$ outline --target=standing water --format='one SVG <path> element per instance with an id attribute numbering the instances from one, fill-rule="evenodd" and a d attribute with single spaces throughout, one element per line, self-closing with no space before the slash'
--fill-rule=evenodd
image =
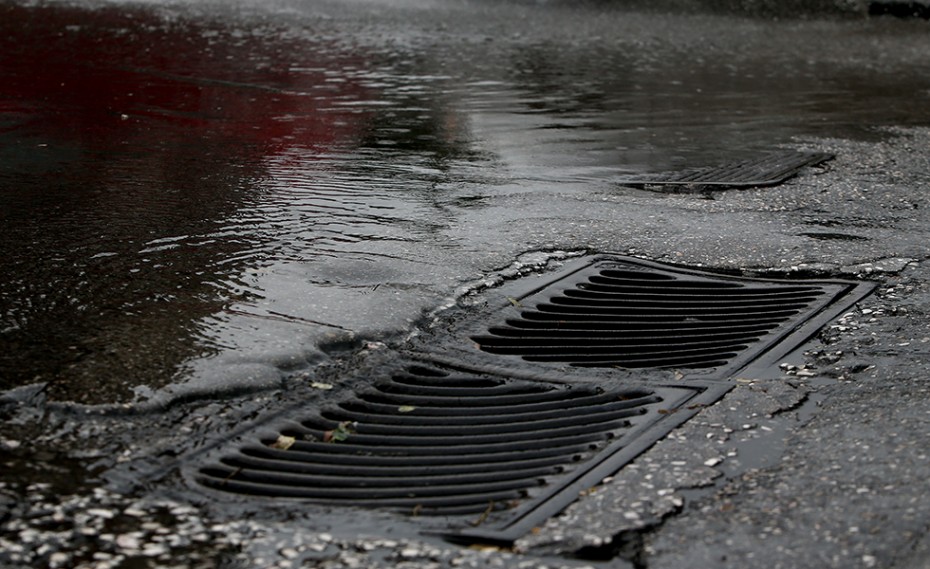
<path id="1" fill-rule="evenodd" d="M 506 206 L 505 197 L 532 193 L 542 200 L 598 192 L 631 192 L 612 181 L 622 176 L 744 158 L 805 137 L 875 137 L 877 125 L 928 125 L 930 105 L 902 105 L 901 100 L 926 100 L 930 87 L 925 27 L 895 20 L 777 22 L 721 17 L 630 13 L 619 8 L 502 2 L 434 3 L 427 0 L 332 2 L 28 2 L 3 0 L 0 11 L 0 391 L 40 383 L 52 399 L 94 404 L 142 399 L 172 384 L 248 387 L 276 381 L 282 371 L 310 365 L 353 333 L 370 336 L 406 330 L 421 313 L 442 303 L 455 289 L 525 251 L 554 245 L 532 233 L 502 226 L 478 239 L 466 239 L 468 220 Z"/>

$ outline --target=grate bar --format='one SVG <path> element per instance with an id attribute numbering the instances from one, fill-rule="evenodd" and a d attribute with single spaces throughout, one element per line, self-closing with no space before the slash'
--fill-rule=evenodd
<path id="1" fill-rule="evenodd" d="M 524 320 L 539 322 L 583 321 L 598 322 L 616 322 L 620 325 L 639 325 L 643 323 L 672 324 L 680 323 L 684 325 L 705 323 L 708 325 L 734 321 L 734 314 L 718 314 L 711 312 L 703 313 L 693 313 L 683 316 L 672 311 L 668 311 L 657 313 L 648 313 L 626 310 L 614 310 L 584 311 L 580 308 L 556 305 L 538 306 L 539 310 L 533 311 L 525 311 L 520 315 Z M 772 322 L 780 324 L 798 312 L 794 310 L 782 312 L 771 312 L 763 314 L 751 314 L 741 322 Z"/>
<path id="2" fill-rule="evenodd" d="M 658 287 L 654 281 L 624 281 L 618 282 L 612 279 L 606 279 L 599 275 L 591 275 L 587 282 L 579 283 L 579 287 L 587 289 L 601 290 L 606 292 L 615 291 L 625 294 L 698 294 L 705 295 L 781 297 L 786 295 L 803 294 L 823 294 L 823 291 L 815 287 L 808 287 L 786 286 L 775 289 L 760 287 L 753 287 L 740 284 L 724 282 L 710 283 L 698 281 L 658 281 L 663 284 Z"/>
<path id="3" fill-rule="evenodd" d="M 592 300 L 597 302 L 616 301 L 621 300 L 627 304 L 634 305 L 643 304 L 686 305 L 698 303 L 710 306 L 734 306 L 757 305 L 763 302 L 767 303 L 786 302 L 809 302 L 824 294 L 816 292 L 784 294 L 766 294 L 746 295 L 735 291 L 729 292 L 725 295 L 704 295 L 697 297 L 692 294 L 683 294 L 677 291 L 672 294 L 658 294 L 654 291 L 650 294 L 638 294 L 616 288 L 596 287 L 585 286 L 578 289 L 565 291 L 566 297 Z"/>
<path id="4" fill-rule="evenodd" d="M 616 401 L 616 394 L 604 394 L 593 398 L 586 398 L 582 401 L 573 401 L 571 405 L 564 405 L 550 411 L 519 412 L 500 414 L 474 416 L 466 414 L 454 416 L 437 416 L 433 415 L 421 416 L 422 410 L 418 408 L 411 412 L 397 415 L 397 407 L 387 409 L 387 413 L 368 412 L 357 409 L 323 411 L 322 416 L 328 419 L 338 421 L 354 420 L 360 423 L 396 426 L 406 432 L 413 428 L 427 428 L 437 434 L 441 432 L 462 433 L 462 427 L 474 428 L 480 426 L 490 431 L 497 432 L 509 425 L 516 429 L 525 428 L 532 424 L 545 422 L 570 424 L 593 420 L 599 416 L 622 416 L 623 411 L 631 416 L 642 413 L 642 401 Z"/>
<path id="5" fill-rule="evenodd" d="M 532 327 L 499 327 L 491 328 L 489 336 L 477 336 L 472 339 L 480 343 L 482 338 L 511 338 L 530 341 L 538 341 L 542 345 L 561 345 L 561 341 L 569 344 L 580 341 L 600 343 L 615 343 L 619 340 L 628 340 L 633 339 L 649 343 L 675 341 L 696 338 L 744 338 L 767 333 L 773 326 L 743 326 L 727 326 L 692 328 L 677 330 L 673 328 L 653 328 L 625 329 L 614 326 L 610 329 L 594 331 L 580 328 L 568 329 L 560 326 Z M 560 334 L 557 338 L 552 337 L 555 330 Z"/>
<path id="6" fill-rule="evenodd" d="M 776 316 L 787 317 L 797 314 L 799 309 L 793 305 L 773 304 L 755 307 L 751 309 L 737 310 L 736 306 L 732 310 L 714 309 L 700 306 L 690 307 L 664 307 L 660 306 L 644 307 L 631 307 L 620 304 L 610 304 L 604 303 L 597 305 L 574 302 L 569 299 L 552 299 L 554 303 L 542 303 L 536 307 L 539 313 L 568 314 L 603 314 L 635 316 L 649 316 L 654 315 L 663 316 L 676 315 L 682 318 L 705 318 L 709 319 L 738 316 L 752 318 L 759 316 Z"/>
<path id="7" fill-rule="evenodd" d="M 343 445 L 338 453 L 334 447 L 330 452 L 301 450 L 298 446 L 285 451 L 258 445 L 245 445 L 240 452 L 250 456 L 267 457 L 271 460 L 283 460 L 299 462 L 354 466 L 364 465 L 381 466 L 414 466 L 428 468 L 438 466 L 467 464 L 472 465 L 496 463 L 508 463 L 556 457 L 570 457 L 571 461 L 578 459 L 585 453 L 597 449 L 598 445 L 583 441 L 573 441 L 566 444 L 555 443 L 532 449 L 513 451 L 493 451 L 479 454 L 437 453 L 432 455 L 413 451 L 405 453 L 383 448 L 375 452 L 362 452 L 358 449 Z"/>
<path id="8" fill-rule="evenodd" d="M 802 301 L 786 302 L 769 301 L 759 302 L 719 302 L 710 305 L 702 299 L 671 301 L 666 300 L 647 303 L 631 303 L 626 299 L 610 297 L 595 301 L 589 298 L 576 298 L 567 295 L 562 297 L 551 298 L 551 303 L 540 305 L 540 312 L 554 306 L 565 307 L 572 307 L 594 311 L 607 310 L 620 311 L 624 309 L 644 313 L 659 313 L 671 311 L 675 311 L 688 315 L 696 313 L 713 315 L 728 314 L 759 314 L 769 313 L 777 310 L 784 311 L 801 309 L 811 303 Z"/>
<path id="9" fill-rule="evenodd" d="M 409 489 L 390 493 L 386 492 L 374 495 L 364 489 L 321 489 L 313 487 L 293 486 L 281 486 L 280 484 L 256 481 L 239 478 L 244 471 L 216 469 L 204 469 L 197 481 L 206 486 L 243 494 L 289 498 L 299 498 L 312 499 L 316 502 L 326 504 L 350 505 L 356 507 L 396 507 L 413 508 L 419 506 L 436 508 L 437 513 L 442 513 L 442 508 L 460 506 L 473 506 L 479 512 L 487 508 L 489 502 L 518 500 L 527 496 L 525 483 L 512 483 L 502 490 L 494 490 L 485 486 L 474 489 L 475 493 L 467 493 L 461 488 L 457 493 L 453 487 L 446 493 L 438 493 L 424 496 L 412 495 Z"/>
<path id="10" fill-rule="evenodd" d="M 410 467 L 410 460 L 406 458 L 387 465 L 369 461 L 362 461 L 358 464 L 338 464 L 324 461 L 322 456 L 313 461 L 300 460 L 295 457 L 284 460 L 244 452 L 233 457 L 228 457 L 221 460 L 223 464 L 236 468 L 240 467 L 288 472 L 340 476 L 346 475 L 389 479 L 389 478 L 462 474 L 468 474 L 476 471 L 474 460 L 461 464 L 440 463 L 433 465 L 419 464 Z M 564 470 L 564 453 L 558 453 L 553 456 L 532 459 L 514 460 L 512 455 L 508 455 L 506 461 L 483 461 L 489 472 L 503 471 L 508 475 L 512 473 L 527 472 L 531 470 L 557 472 Z M 494 475 L 499 476 L 499 472 Z"/>
<path id="11" fill-rule="evenodd" d="M 536 437 L 545 436 L 549 432 L 564 432 L 568 429 L 579 426 L 608 423 L 640 414 L 642 409 L 613 409 L 589 412 L 567 413 L 574 410 L 567 406 L 563 415 L 559 417 L 520 421 L 507 420 L 496 423 L 445 425 L 423 425 L 375 422 L 360 422 L 360 433 L 367 435 L 374 435 L 390 437 L 415 437 L 421 440 L 436 440 L 452 436 L 459 441 L 466 436 L 477 442 L 482 442 L 487 435 L 497 439 L 497 435 L 505 433 L 518 436 Z M 336 424 L 341 421 L 359 419 L 349 414 L 338 417 L 333 417 L 324 412 L 323 417 L 332 421 Z M 369 418 L 378 419 L 374 415 Z"/>
<path id="12" fill-rule="evenodd" d="M 430 385 L 419 386 L 406 383 L 395 382 L 391 384 L 382 386 L 379 391 L 386 394 L 413 394 L 419 396 L 439 399 L 448 398 L 453 398 L 457 400 L 470 399 L 509 401 L 515 396 L 522 397 L 528 390 L 520 390 L 510 385 L 499 385 L 484 387 L 446 387 Z M 536 393 L 544 393 L 552 389 L 542 385 L 532 391 Z"/>
<path id="13" fill-rule="evenodd" d="M 511 430 L 502 426 L 500 431 L 496 432 L 489 428 L 468 429 L 460 428 L 458 433 L 439 435 L 432 434 L 433 429 L 420 427 L 412 427 L 408 429 L 393 429 L 388 426 L 359 425 L 359 432 L 349 435 L 354 445 L 365 446 L 403 446 L 457 448 L 457 449 L 474 448 L 478 445 L 485 445 L 489 446 L 542 439 L 553 439 L 557 437 L 590 436 L 591 429 L 586 425 L 573 425 L 568 427 L 554 426 L 543 426 L 532 429 Z M 338 422 L 322 420 L 318 421 L 307 421 L 303 429 L 291 428 L 290 435 L 311 436 L 323 441 L 326 431 L 337 428 Z M 609 429 L 624 427 L 628 424 L 625 418 L 630 412 L 625 410 L 624 417 L 597 421 L 595 425 Z M 502 435 L 506 435 L 507 443 L 501 443 Z"/>
<path id="14" fill-rule="evenodd" d="M 500 406 L 488 407 L 466 405 L 451 407 L 446 406 L 440 407 L 424 405 L 416 407 L 418 417 L 427 416 L 452 421 L 461 418 L 471 421 L 476 421 L 478 417 L 487 416 L 501 416 L 502 411 L 513 411 L 513 414 L 530 414 L 543 413 L 553 410 L 563 410 L 567 405 L 566 400 L 552 400 L 544 402 L 508 406 L 504 409 Z M 411 398 L 396 399 L 393 404 L 375 403 L 369 401 L 359 402 L 355 401 L 342 403 L 340 407 L 351 410 L 369 409 L 382 415 L 396 413 L 399 406 L 409 405 Z M 580 396 L 568 400 L 580 404 L 591 403 L 595 400 L 593 396 L 589 398 L 580 393 Z M 600 400 L 602 396 L 598 396 L 596 400 Z"/>
<path id="15" fill-rule="evenodd" d="M 690 334 L 703 333 L 712 334 L 719 330 L 752 332 L 770 330 L 778 327 L 778 320 L 773 319 L 737 320 L 707 320 L 682 322 L 681 320 L 629 320 L 621 322 L 606 319 L 598 320 L 586 319 L 583 314 L 578 317 L 540 319 L 536 320 L 524 320 L 508 319 L 505 326 L 497 326 L 487 329 L 495 335 L 513 335 L 530 334 L 537 330 L 558 331 L 564 334 L 584 334 L 589 336 L 595 333 L 600 337 L 624 336 L 630 334 L 641 334 L 645 332 L 653 332 L 659 334 Z"/>
<path id="16" fill-rule="evenodd" d="M 454 474 L 417 473 L 413 475 L 399 475 L 392 472 L 357 470 L 348 470 L 335 474 L 320 473 L 313 471 L 303 471 L 293 468 L 285 469 L 267 470 L 268 464 L 258 461 L 237 458 L 222 461 L 233 472 L 238 472 L 236 479 L 240 481 L 255 481 L 263 483 L 273 483 L 290 486 L 320 487 L 321 493 L 332 487 L 347 488 L 365 488 L 378 489 L 387 492 L 401 492 L 405 489 L 409 493 L 411 489 L 422 491 L 438 488 L 445 493 L 449 487 L 457 487 L 462 490 L 470 486 L 481 484 L 490 484 L 489 488 L 494 488 L 493 484 L 500 484 L 505 488 L 525 486 L 525 481 L 533 480 L 559 473 L 565 470 L 555 466 L 531 468 L 522 468 L 518 470 L 453 473 Z M 521 481 L 514 487 L 514 481 Z"/>

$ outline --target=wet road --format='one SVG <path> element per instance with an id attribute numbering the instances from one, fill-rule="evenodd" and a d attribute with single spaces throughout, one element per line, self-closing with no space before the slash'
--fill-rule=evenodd
<path id="1" fill-rule="evenodd" d="M 890 20 L 785 22 L 631 13 L 605 7 L 491 3 L 443 4 L 417 0 L 393 2 L 148 3 L 4 1 L 0 11 L 0 390 L 43 382 L 51 399 L 89 403 L 139 401 L 172 384 L 195 384 L 204 389 L 261 385 L 321 360 L 355 334 L 372 338 L 407 330 L 421 314 L 441 304 L 458 289 L 529 250 L 591 247 L 582 230 L 555 237 L 548 221 L 516 223 L 509 198 L 574 201 L 602 194 L 640 206 L 665 199 L 621 187 L 613 181 L 625 174 L 704 165 L 818 137 L 874 140 L 884 135 L 873 127 L 930 124 L 930 105 L 905 103 L 930 95 L 926 31 L 920 23 Z M 640 222 L 643 237 L 663 233 L 666 221 Z"/>
<path id="2" fill-rule="evenodd" d="M 930 193 L 930 40 L 926 22 L 889 19 L 778 21 L 721 16 L 650 13 L 572 3 L 399 0 L 220 2 L 201 0 L 126 2 L 0 0 L 0 393 L 0 452 L 0 564 L 19 567 L 269 567 L 728 567 L 739 568 L 926 567 L 930 460 L 927 453 L 930 347 Z M 344 524 L 339 510 L 214 500 L 173 471 L 175 460 L 194 462 L 200 449 L 283 407 L 324 401 L 349 384 L 360 360 L 396 353 L 365 340 L 390 340 L 428 322 L 434 309 L 462 301 L 436 317 L 440 327 L 502 289 L 458 296 L 580 251 L 610 251 L 742 273 L 874 279 L 877 292 L 826 328 L 809 350 L 771 378 L 739 378 L 730 393 L 516 543 L 512 552 L 465 549 L 418 534 L 403 518 L 373 511 L 361 524 Z M 669 194 L 623 187 L 622 176 L 743 158 L 780 146 L 836 153 L 836 159 L 778 187 L 707 194 Z M 84 412 L 66 403 L 133 402 L 157 412 Z M 172 397 L 203 395 L 186 405 L 157 407 Z M 271 385 L 282 388 L 217 398 L 215 391 L 246 391 Z"/>

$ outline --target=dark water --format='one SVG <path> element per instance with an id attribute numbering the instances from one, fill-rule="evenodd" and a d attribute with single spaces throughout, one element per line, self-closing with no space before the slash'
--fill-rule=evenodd
<path id="1" fill-rule="evenodd" d="M 854 22 L 768 22 L 717 17 L 627 13 L 607 8 L 515 3 L 433 3 L 426 1 L 367 2 L 169 3 L 0 2 L 0 390 L 46 381 L 51 398 L 92 403 L 122 401 L 197 375 L 257 380 L 319 359 L 318 344 L 351 331 L 398 330 L 480 273 L 492 248 L 457 238 L 462 212 L 480 209 L 488 198 L 512 192 L 603 189 L 621 174 L 675 168 L 741 157 L 804 137 L 875 137 L 875 125 L 928 125 L 930 88 L 926 25 L 882 19 Z"/>

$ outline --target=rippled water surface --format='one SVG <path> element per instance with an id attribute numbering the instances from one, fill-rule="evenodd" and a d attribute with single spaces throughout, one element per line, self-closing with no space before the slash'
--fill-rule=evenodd
<path id="1" fill-rule="evenodd" d="M 870 137 L 876 125 L 928 125 L 930 105 L 901 105 L 909 96 L 926 102 L 930 89 L 925 28 L 896 21 L 778 23 L 717 17 L 627 13 L 608 8 L 514 3 L 433 3 L 425 1 L 396 2 L 142 3 L 0 1 L 0 389 L 45 382 L 52 398 L 87 402 L 126 401 L 193 376 L 220 383 L 275 381 L 278 371 L 307 366 L 352 331 L 370 335 L 404 329 L 418 316 L 491 267 L 495 235 L 477 243 L 461 238 L 464 212 L 480 212 L 489 198 L 509 194 L 622 190 L 613 181 L 623 174 L 663 170 L 743 157 L 808 136 Z M 528 235 L 505 249 L 529 250 L 543 245 Z"/>

